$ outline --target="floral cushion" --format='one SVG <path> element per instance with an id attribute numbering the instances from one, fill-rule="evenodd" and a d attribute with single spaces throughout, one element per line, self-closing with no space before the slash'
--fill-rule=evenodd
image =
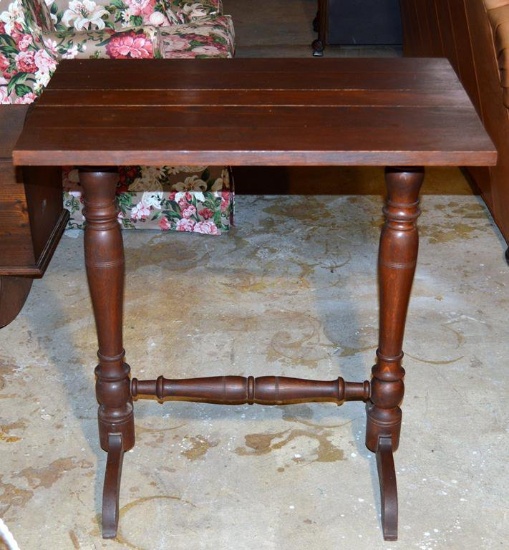
<path id="1" fill-rule="evenodd" d="M 32 32 L 39 31 L 46 28 L 51 28 L 51 20 L 49 10 L 44 2 L 39 0 L 0 0 L 0 21 L 3 23 L 5 32 L 10 35 L 14 31 L 20 32 L 21 31 Z"/>
<path id="2" fill-rule="evenodd" d="M 220 16 L 197 22 L 161 29 L 159 33 L 159 42 L 157 48 L 162 58 L 197 58 L 220 57 L 231 58 L 234 53 L 234 31 L 231 16 Z"/>
<path id="3" fill-rule="evenodd" d="M 141 28 L 134 28 L 116 32 L 108 28 L 101 30 L 85 32 L 60 31 L 44 33 L 43 38 L 46 48 L 55 56 L 61 59 L 90 58 L 135 59 L 150 59 L 159 56 L 158 46 L 159 38 L 155 27 L 146 26 Z"/>
<path id="4" fill-rule="evenodd" d="M 110 29 L 117 30 L 145 25 L 157 26 L 167 26 L 177 22 L 175 17 L 168 18 L 167 13 L 169 7 L 168 0 L 53 0 L 49 0 L 49 8 L 53 24 L 51 28 L 46 28 L 47 31 L 59 31 L 72 30 L 81 31 Z"/>
<path id="5" fill-rule="evenodd" d="M 64 31 L 70 29 L 78 31 L 111 29 L 116 30 L 147 25 L 158 27 L 182 24 L 204 17 L 216 16 L 222 13 L 222 5 L 220 0 L 203 0 L 203 2 L 195 2 L 186 0 L 47 0 L 45 20 L 51 22 L 42 29 L 46 31 Z"/>
<path id="6" fill-rule="evenodd" d="M 37 0 L 0 0 L 0 104 L 11 103 L 24 104 L 33 102 L 47 84 L 57 64 L 56 59 L 44 47 L 41 28 L 45 23 L 45 11 Z"/>
<path id="7" fill-rule="evenodd" d="M 216 235 L 230 228 L 233 211 L 233 193 L 231 189 L 229 169 L 218 167 L 181 166 L 177 167 L 146 167 L 133 166 L 119 168 L 119 184 L 117 190 L 117 200 L 119 208 L 119 220 L 124 228 L 187 231 Z M 77 170 L 68 168 L 64 172 L 64 205 L 71 212 L 70 227 L 81 229 L 84 223 L 82 195 Z"/>
<path id="8" fill-rule="evenodd" d="M 234 50 L 234 32 L 231 16 L 220 16 L 183 25 L 175 25 L 160 29 L 150 26 L 116 31 L 106 28 L 102 30 L 81 32 L 65 31 L 45 32 L 43 36 L 45 47 L 51 54 L 51 58 L 67 59 L 82 58 L 139 59 L 147 59 L 156 57 L 169 58 L 187 58 L 232 57 Z"/>
<path id="9" fill-rule="evenodd" d="M 221 15 L 222 13 L 222 4 L 221 0 L 202 0 L 200 3 L 192 0 L 164 0 L 168 5 L 167 11 L 168 17 L 175 16 L 180 23 L 188 23 L 200 18 Z"/>

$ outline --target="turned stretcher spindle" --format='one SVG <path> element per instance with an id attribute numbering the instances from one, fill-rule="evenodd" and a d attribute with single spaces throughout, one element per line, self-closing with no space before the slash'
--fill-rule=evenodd
<path id="1" fill-rule="evenodd" d="M 257 377 L 229 376 L 222 376 L 186 379 L 168 379 L 161 376 L 154 380 L 139 380 L 134 378 L 131 383 L 131 392 L 133 397 L 144 396 L 155 396 L 161 401 L 167 398 L 235 405 L 246 404 L 280 405 L 300 402 L 329 401 L 340 404 L 345 401 L 358 400 L 367 401 L 370 396 L 370 385 L 368 381 L 360 382 L 345 382 L 342 377 L 331 381 L 308 380 L 288 377 L 270 376 Z"/>

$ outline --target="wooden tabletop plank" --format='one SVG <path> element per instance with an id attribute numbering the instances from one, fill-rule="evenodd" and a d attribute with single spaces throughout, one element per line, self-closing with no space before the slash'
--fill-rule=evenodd
<path id="1" fill-rule="evenodd" d="M 215 165 L 227 164 L 382 165 L 390 164 L 457 165 L 490 165 L 496 163 L 496 152 L 452 69 L 445 60 L 388 59 L 268 60 L 152 60 L 127 64 L 116 60 L 75 60 L 61 63 L 49 85 L 28 117 L 26 127 L 13 152 L 16 164 L 79 164 L 92 165 L 201 163 Z"/>
<path id="2" fill-rule="evenodd" d="M 494 164 L 494 155 L 489 153 L 479 155 L 477 150 L 472 152 L 426 151 L 408 149 L 403 151 L 386 150 L 354 151 L 341 151 L 340 155 L 329 151 L 306 150 L 294 151 L 270 149 L 260 154 L 232 148 L 226 150 L 216 149 L 180 151 L 150 150 L 139 149 L 126 151 L 120 143 L 108 150 L 91 148 L 87 150 L 80 149 L 65 151 L 51 151 L 52 165 L 68 165 L 71 157 L 73 165 L 84 166 L 112 166 L 135 165 L 171 166 L 190 165 L 271 166 L 396 166 L 462 166 L 477 165 L 486 166 Z M 24 154 L 16 156 L 18 164 L 44 164 L 39 154 L 27 150 Z M 471 156 L 475 157 L 475 164 L 468 161 Z"/>
<path id="3" fill-rule="evenodd" d="M 427 106 L 457 107 L 463 104 L 468 105 L 468 98 L 462 89 L 445 89 L 435 90 L 431 93 L 427 90 L 340 90 L 315 90 L 311 97 L 308 90 L 294 90 L 290 93 L 284 90 L 262 90 L 242 89 L 218 90 L 202 89 L 183 94 L 181 90 L 140 90 L 135 93 L 131 90 L 106 90 L 94 91 L 79 89 L 52 90 L 42 97 L 39 104 L 50 107 L 62 107 L 67 108 L 71 105 L 90 106 L 124 106 L 213 105 L 226 107 L 240 105 L 264 106 L 305 105 L 309 108 L 317 106 L 406 106 L 418 107 Z"/>
<path id="4" fill-rule="evenodd" d="M 135 107 L 110 107 L 82 106 L 76 109 L 56 107 L 45 107 L 27 115 L 31 130 L 37 129 L 58 128 L 74 134 L 81 140 L 80 131 L 89 130 L 93 132 L 96 128 L 111 128 L 115 132 L 142 128 L 167 129 L 170 134 L 174 128 L 187 127 L 190 131 L 195 127 L 212 129 L 220 127 L 230 131 L 238 127 L 256 127 L 273 131 L 277 133 L 278 129 L 293 128 L 301 129 L 304 135 L 307 128 L 321 129 L 328 127 L 337 134 L 333 143 L 323 144 L 330 149 L 349 143 L 351 135 L 359 131 L 370 131 L 369 141 L 379 139 L 378 134 L 385 140 L 395 139 L 394 132 L 399 130 L 429 139 L 435 139 L 435 133 L 447 128 L 453 142 L 451 146 L 461 149 L 466 140 L 470 140 L 470 134 L 485 147 L 492 145 L 487 138 L 482 139 L 483 127 L 472 109 L 462 108 L 451 109 L 442 107 L 404 107 L 398 106 L 374 107 L 366 106 L 310 107 L 306 105 L 286 106 L 231 106 L 226 109 L 215 106 L 146 106 L 142 109 Z M 32 135 L 26 134 L 16 148 L 20 148 L 21 143 L 37 144 Z M 135 138 L 151 142 L 159 139 L 146 134 Z M 182 148 L 187 146 L 187 139 L 182 135 Z M 299 135 L 286 145 L 290 148 Z M 478 140 L 476 134 L 482 134 Z M 218 141 L 224 136 L 217 136 Z"/>
<path id="5" fill-rule="evenodd" d="M 456 130 L 435 125 L 432 131 L 421 133 L 412 132 L 412 124 L 407 122 L 393 127 L 393 132 L 377 132 L 367 123 L 346 131 L 349 139 L 342 139 L 338 127 L 324 126 L 320 131 L 320 139 L 312 132 L 299 132 L 292 126 L 228 126 L 138 127 L 115 128 L 96 126 L 93 132 L 69 132 L 67 128 L 32 128 L 30 135 L 32 146 L 21 141 L 14 152 L 15 162 L 19 164 L 74 164 L 95 165 L 150 164 L 173 165 L 194 163 L 216 165 L 226 164 L 239 165 L 290 164 L 305 165 L 359 165 L 416 164 L 446 166 L 471 165 L 490 165 L 496 161 L 496 153 L 489 142 L 470 138 L 470 125 L 463 125 L 465 132 L 460 148 Z M 148 135 L 151 139 L 139 139 Z"/>
<path id="6" fill-rule="evenodd" d="M 316 60 L 287 58 L 283 59 L 270 58 L 270 63 L 265 59 L 235 59 L 233 63 L 230 59 L 195 59 L 192 64 L 187 60 L 178 59 L 132 60 L 109 60 L 105 59 L 93 60 L 82 59 L 72 60 L 63 60 L 58 64 L 64 68 L 51 85 L 56 85 L 63 81 L 72 80 L 71 75 L 75 75 L 79 78 L 86 74 L 91 75 L 93 80 L 98 74 L 108 79 L 111 74 L 112 79 L 121 79 L 131 85 L 139 85 L 138 76 L 143 75 L 148 79 L 147 86 L 152 81 L 156 83 L 159 74 L 166 78 L 178 72 L 179 79 L 172 79 L 174 85 L 178 86 L 189 78 L 201 77 L 201 83 L 235 81 L 246 75 L 253 75 L 257 78 L 264 74 L 279 75 L 292 73 L 298 75 L 301 83 L 312 82 L 313 78 L 328 74 L 331 79 L 341 79 L 343 75 L 356 75 L 356 78 L 379 73 L 391 78 L 401 75 L 415 74 L 416 70 L 422 75 L 429 74 L 450 78 L 449 63 L 443 59 L 432 58 L 428 59 L 419 58 L 417 66 L 413 58 L 348 58 Z"/>
<path id="7" fill-rule="evenodd" d="M 422 60 L 417 71 L 414 64 L 405 58 L 355 60 L 344 58 L 321 60 L 316 63 L 307 63 L 307 59 L 287 60 L 271 59 L 269 64 L 259 59 L 225 59 L 193 60 L 194 65 L 183 60 L 157 60 L 131 61 L 127 71 L 125 61 L 115 60 L 82 60 L 62 61 L 59 66 L 61 70 L 55 73 L 45 91 L 45 95 L 54 90 L 108 90 L 190 90 L 275 89 L 282 88 L 290 90 L 391 89 L 442 90 L 454 88 L 462 89 L 453 71 L 445 60 Z"/>
<path id="8" fill-rule="evenodd" d="M 47 90 L 51 92 L 55 90 L 198 90 L 272 90 L 276 89 L 295 90 L 340 90 L 344 89 L 361 90 L 416 90 L 438 91 L 455 87 L 451 75 L 446 72 L 432 73 L 421 77 L 432 79 L 429 85 L 420 79 L 405 74 L 365 73 L 354 73 L 338 72 L 331 77 L 323 72 L 312 74 L 283 73 L 279 75 L 271 72 L 259 73 L 240 72 L 228 81 L 216 74 L 207 79 L 206 75 L 194 74 L 185 74 L 178 79 L 168 69 L 156 77 L 132 72 L 128 75 L 121 73 L 117 76 L 114 72 L 93 74 L 86 78 L 78 73 L 67 74 L 48 86 Z"/>

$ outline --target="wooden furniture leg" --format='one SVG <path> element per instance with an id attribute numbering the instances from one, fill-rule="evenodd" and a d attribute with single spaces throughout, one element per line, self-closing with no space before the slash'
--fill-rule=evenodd
<path id="1" fill-rule="evenodd" d="M 386 173 L 387 196 L 384 212 L 386 220 L 381 233 L 378 264 L 380 305 L 379 346 L 377 352 L 377 361 L 372 370 L 371 395 L 367 408 L 366 446 L 377 454 L 377 458 L 382 505 L 382 525 L 385 540 L 396 540 L 398 526 L 396 477 L 392 453 L 398 449 L 402 415 L 400 407 L 404 393 L 404 370 L 401 364 L 403 355 L 402 348 L 406 317 L 418 252 L 418 234 L 416 222 L 419 215 L 419 194 L 425 171 L 421 168 L 387 168 Z"/>
<path id="2" fill-rule="evenodd" d="M 97 331 L 99 349 L 98 353 L 99 363 L 96 369 L 96 394 L 99 405 L 98 416 L 100 442 L 102 449 L 108 452 L 103 497 L 102 525 L 104 538 L 115 538 L 118 526 L 118 504 L 122 463 L 124 452 L 132 448 L 135 442 L 133 406 L 130 391 L 129 367 L 124 361 L 122 334 L 124 279 L 124 254 L 121 230 L 117 220 L 117 210 L 115 202 L 115 192 L 118 176 L 116 172 L 97 169 L 81 169 L 80 180 L 83 187 L 85 204 L 84 213 L 87 223 L 85 233 L 85 262 Z"/>
<path id="3" fill-rule="evenodd" d="M 328 0 L 318 0 L 318 7 L 317 14 L 313 22 L 313 28 L 318 34 L 317 39 L 312 42 L 313 56 L 322 58 L 324 49 L 326 44 L 327 38 L 328 14 Z"/>
<path id="4" fill-rule="evenodd" d="M 119 498 L 121 478 L 124 453 L 123 438 L 120 433 L 110 433 L 108 436 L 108 451 L 104 483 L 102 505 L 102 534 L 103 538 L 115 538 L 118 530 L 119 514 Z"/>
<path id="5" fill-rule="evenodd" d="M 381 499 L 381 518 L 384 540 L 393 541 L 397 540 L 398 536 L 398 502 L 396 474 L 393 455 L 393 449 L 391 437 L 387 437 L 381 436 L 378 441 L 378 449 L 376 453 L 377 468 L 379 480 Z"/>

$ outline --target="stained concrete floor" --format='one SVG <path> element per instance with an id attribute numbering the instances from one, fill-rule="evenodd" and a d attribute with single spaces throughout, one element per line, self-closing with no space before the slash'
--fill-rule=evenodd
<path id="1" fill-rule="evenodd" d="M 362 403 L 296 405 L 284 407 L 234 406 L 136 401 L 137 446 L 126 455 L 122 485 L 120 535 L 116 541 L 102 541 L 98 524 L 105 456 L 98 446 L 94 392 L 95 334 L 83 269 L 81 232 L 65 235 L 43 280 L 37 281 L 21 315 L 0 333 L 0 513 L 22 550 L 55 549 L 295 550 L 304 549 L 503 549 L 509 536 L 507 469 L 508 384 L 506 375 L 507 321 L 509 269 L 502 258 L 505 246 L 480 199 L 473 195 L 457 170 L 430 171 L 428 181 L 437 192 L 424 188 L 420 254 L 405 340 L 406 391 L 401 445 L 395 456 L 400 498 L 400 541 L 393 543 L 382 542 L 375 458 L 364 448 L 364 411 Z M 126 293 L 125 344 L 134 376 L 150 378 L 162 374 L 177 377 L 229 374 L 257 375 L 271 374 L 326 379 L 362 380 L 369 377 L 377 340 L 376 250 L 381 219 L 380 171 L 328 172 L 346 195 L 239 195 L 235 229 L 219 238 L 146 232 L 125 232 L 128 277 Z M 287 174 L 289 190 L 299 190 L 294 174 Z M 352 177 L 369 194 L 355 194 Z"/>

